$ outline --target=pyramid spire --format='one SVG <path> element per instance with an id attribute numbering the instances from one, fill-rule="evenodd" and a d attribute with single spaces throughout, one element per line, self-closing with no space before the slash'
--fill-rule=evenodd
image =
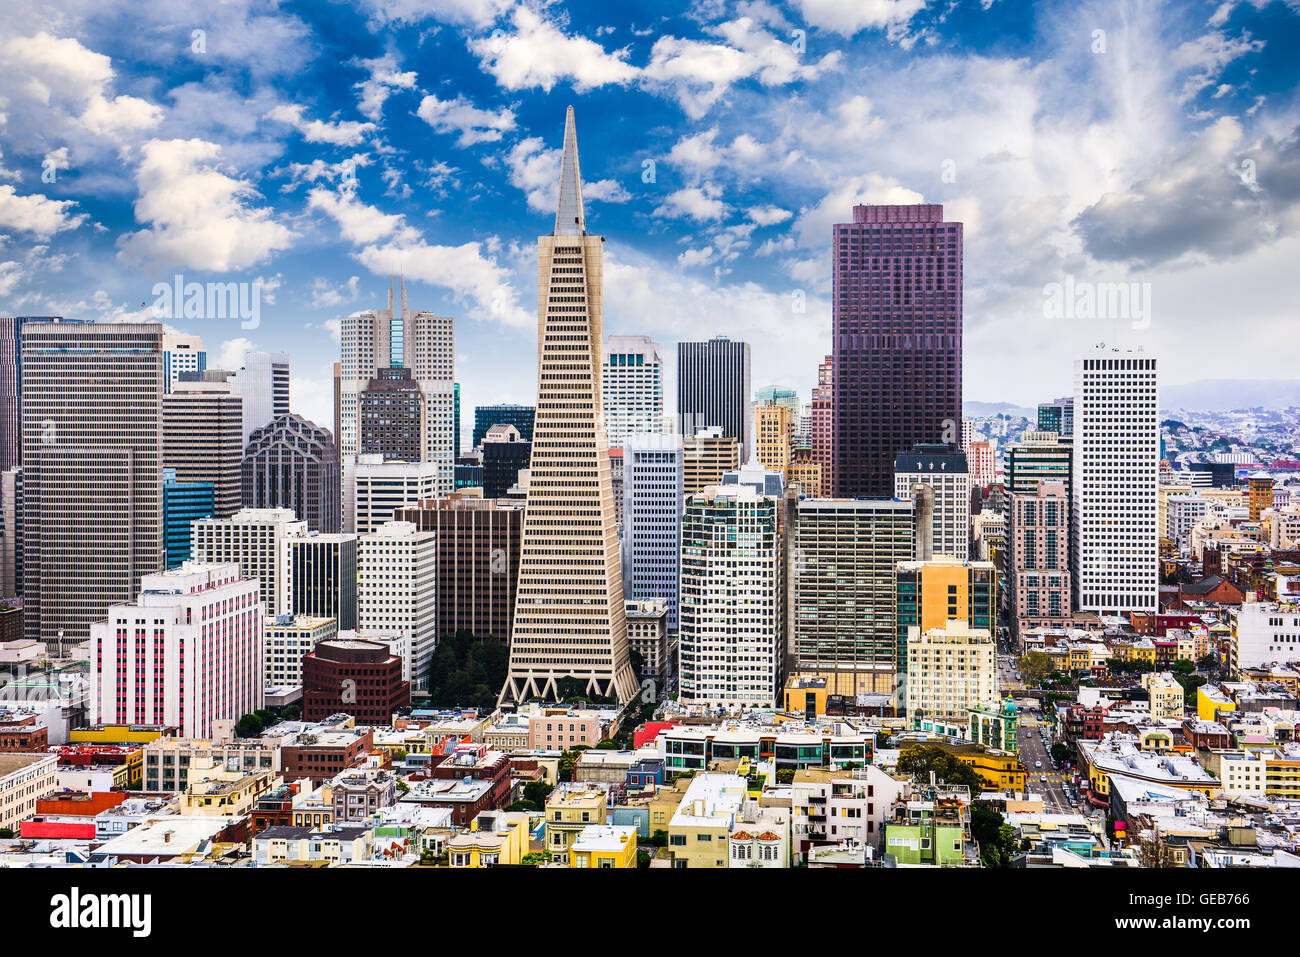
<path id="1" fill-rule="evenodd" d="M 388 310 L 391 315 L 394 305 L 394 294 L 393 277 L 390 273 L 390 287 L 388 295 Z"/>
<path id="2" fill-rule="evenodd" d="M 574 114 L 573 106 L 567 108 L 559 193 L 554 235 L 584 235 L 586 231 L 582 196 Z"/>
<path id="3" fill-rule="evenodd" d="M 407 312 L 407 296 L 405 287 L 404 270 L 402 271 L 400 283 L 400 290 L 401 314 L 404 318 Z"/>

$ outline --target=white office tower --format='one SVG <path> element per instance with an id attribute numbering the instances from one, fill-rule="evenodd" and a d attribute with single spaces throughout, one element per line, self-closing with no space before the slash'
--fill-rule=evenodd
<path id="1" fill-rule="evenodd" d="M 200 375 L 206 370 L 206 353 L 203 348 L 202 340 L 200 336 L 175 333 L 163 335 L 164 389 L 167 393 L 172 392 L 182 373 Z"/>
<path id="2" fill-rule="evenodd" d="M 611 336 L 605 345 L 602 373 L 602 397 L 609 448 L 623 448 L 628 436 L 637 433 L 657 433 L 662 430 L 664 403 L 664 370 L 658 344 L 644 336 Z"/>
<path id="3" fill-rule="evenodd" d="M 344 469 L 344 479 L 352 483 L 343 500 L 352 504 L 352 526 L 345 529 L 360 535 L 371 533 L 393 518 L 394 510 L 399 506 L 441 496 L 438 465 L 431 462 L 385 462 L 382 455 L 362 455 Z"/>
<path id="4" fill-rule="evenodd" d="M 215 721 L 238 721 L 240 717 L 263 707 L 263 605 L 258 596 L 258 581 L 242 578 L 235 563 L 209 564 L 190 561 L 165 573 L 144 576 L 137 602 L 108 608 L 107 619 L 90 626 L 90 724 L 163 725 L 178 727 L 181 738 L 210 738 Z"/>
<path id="5" fill-rule="evenodd" d="M 413 523 L 388 521 L 373 533 L 359 536 L 357 542 L 357 623 L 359 632 L 399 636 L 406 641 L 408 653 L 403 662 L 403 678 L 412 682 L 413 691 L 427 687 L 429 665 L 436 641 L 437 533 L 419 531 Z"/>
<path id="6" fill-rule="evenodd" d="M 251 351 L 245 353 L 244 366 L 232 375 L 230 381 L 232 391 L 243 398 L 243 429 L 245 446 L 254 431 L 268 424 L 275 418 L 290 413 L 289 372 L 289 356 L 285 353 L 271 353 Z"/>
<path id="7" fill-rule="evenodd" d="M 423 458 L 437 466 L 439 496 L 454 491 L 454 430 L 455 408 L 454 363 L 454 320 L 425 311 L 410 311 L 403 279 L 400 288 L 400 301 L 395 304 L 392 281 L 385 310 L 366 310 L 341 319 L 342 356 L 339 389 L 341 437 L 337 439 L 343 461 L 359 452 L 359 406 L 361 393 L 382 369 L 402 367 L 409 369 L 425 400 L 424 436 L 421 441 Z"/>
<path id="8" fill-rule="evenodd" d="M 784 655 L 782 629 L 784 592 L 781 586 L 779 502 L 747 485 L 712 486 L 687 499 L 682 528 L 679 628 L 679 691 L 682 702 L 709 705 L 768 707 L 775 705 L 782 678 Z"/>
<path id="9" fill-rule="evenodd" d="M 538 401 L 534 426 L 508 673 L 499 700 L 503 703 L 539 698 L 558 700 L 565 679 L 574 679 L 588 692 L 626 703 L 638 692 L 627 646 L 625 608 L 611 465 L 603 412 L 600 377 L 603 318 L 603 237 L 587 232 L 583 207 L 573 108 L 567 114 L 554 233 L 538 238 Z"/>
<path id="10" fill-rule="evenodd" d="M 895 500 L 910 501 L 917 486 L 927 486 L 933 490 L 934 500 L 933 504 L 932 549 L 935 556 L 945 555 L 965 561 L 970 557 L 970 477 L 965 453 L 951 450 L 943 445 L 918 444 L 909 452 L 900 452 L 895 458 Z"/>
<path id="11" fill-rule="evenodd" d="M 1159 437 L 1157 359 L 1139 351 L 1099 350 L 1091 356 L 1075 360 L 1073 475 L 1074 552 L 1071 569 L 1077 610 L 1120 616 L 1131 611 L 1156 612 L 1158 595 L 1158 490 Z"/>
<path id="12" fill-rule="evenodd" d="M 670 634 L 677 632 L 677 599 L 680 545 L 680 527 L 683 481 L 683 445 L 681 435 L 637 433 L 627 436 L 623 449 L 623 520 L 622 557 L 625 600 L 664 599 L 667 605 L 667 629 Z"/>
<path id="13" fill-rule="evenodd" d="M 238 564 L 242 577 L 259 580 L 261 588 L 261 599 L 270 615 L 287 614 L 290 610 L 285 541 L 288 537 L 308 534 L 307 522 L 296 520 L 295 513 L 289 509 L 242 509 L 228 519 L 204 518 L 191 524 L 191 557 L 197 562 Z"/>

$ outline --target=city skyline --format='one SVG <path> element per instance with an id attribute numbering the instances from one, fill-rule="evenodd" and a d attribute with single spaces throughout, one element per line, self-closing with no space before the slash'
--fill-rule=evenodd
<path id="1" fill-rule="evenodd" d="M 261 282 L 258 321 L 170 319 L 167 325 L 204 338 L 212 368 L 237 368 L 243 349 L 294 350 L 294 411 L 328 428 L 336 330 L 344 315 L 382 307 L 390 274 L 405 272 L 413 306 L 455 318 L 462 407 L 533 400 L 528 239 L 552 204 L 558 153 L 544 135 L 567 103 L 583 112 L 594 158 L 587 199 L 600 205 L 610 279 L 609 335 L 648 335 L 670 353 L 678 340 L 727 335 L 754 345 L 755 386 L 773 383 L 808 394 L 830 345 L 830 224 L 847 220 L 854 202 L 941 203 L 967 230 L 965 397 L 1027 405 L 1056 393 L 1073 357 L 1098 340 L 1159 353 L 1169 385 L 1204 377 L 1194 332 L 1213 330 L 1230 287 L 1236 320 L 1262 337 L 1282 333 L 1294 294 L 1295 66 L 1281 58 L 1300 24 L 1281 4 L 1217 8 L 1087 6 L 1071 11 L 1006 2 L 944 13 L 920 5 L 796 4 L 669 11 L 657 21 L 647 5 L 608 30 L 586 13 L 533 12 L 502 0 L 440 4 L 421 15 L 377 2 L 294 14 L 249 1 L 211 16 L 181 7 L 161 22 L 140 10 L 152 47 L 112 25 L 111 7 L 9 23 L 27 69 L 51 95 L 40 109 L 20 86 L 1 132 L 0 230 L 11 237 L 0 278 L 12 314 L 141 319 L 161 282 Z M 1097 309 L 1056 308 L 1049 286 L 1071 291 L 1091 283 L 1135 283 L 1131 317 L 1088 319 Z M 1219 357 L 1216 376 L 1289 376 L 1281 357 Z M 718 55 L 735 64 L 726 72 L 693 74 L 695 58 Z M 1013 381 L 998 374 L 998 356 L 1023 367 Z M 616 118 L 631 111 L 643 119 L 631 130 Z M 665 393 L 675 393 L 675 370 L 667 367 Z"/>

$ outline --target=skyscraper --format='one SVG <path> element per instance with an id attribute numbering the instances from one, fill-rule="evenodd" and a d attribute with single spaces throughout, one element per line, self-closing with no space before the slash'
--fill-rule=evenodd
<path id="1" fill-rule="evenodd" d="M 701 428 L 721 427 L 723 436 L 737 438 L 740 461 L 745 461 L 753 450 L 750 396 L 751 368 L 749 344 L 719 336 L 704 342 L 678 342 L 678 380 L 677 384 L 679 433 L 685 436 L 694 436 Z"/>
<path id="2" fill-rule="evenodd" d="M 404 661 L 404 678 L 412 683 L 413 689 L 427 686 L 429 666 L 437 638 L 437 542 L 433 533 L 418 530 L 411 522 L 387 522 L 373 533 L 358 536 L 357 622 L 359 632 L 402 639 L 407 652 Z"/>
<path id="3" fill-rule="evenodd" d="M 268 615 L 288 614 L 290 605 L 285 565 L 287 553 L 284 543 L 289 537 L 307 535 L 306 523 L 296 519 L 294 511 L 284 508 L 242 509 L 229 518 L 202 519 L 191 524 L 191 556 L 194 561 L 215 564 L 236 563 L 242 578 L 257 580 L 260 586 L 260 597 Z"/>
<path id="4" fill-rule="evenodd" d="M 1073 397 L 1063 397 L 1048 403 L 1043 403 L 1038 406 L 1037 428 L 1041 432 L 1052 432 L 1067 438 L 1073 436 L 1074 414 Z"/>
<path id="5" fill-rule="evenodd" d="M 636 433 L 659 433 L 663 426 L 664 388 L 663 364 L 658 344 L 643 336 L 612 336 L 605 345 L 602 367 L 602 395 L 609 448 L 622 448 L 628 435 Z"/>
<path id="6" fill-rule="evenodd" d="M 191 558 L 191 527 L 193 522 L 213 516 L 214 491 L 212 483 L 207 481 L 193 482 L 178 481 L 175 469 L 164 468 L 163 501 L 165 556 L 165 568 L 170 569 L 178 566 Z"/>
<path id="7" fill-rule="evenodd" d="M 361 535 L 372 533 L 382 525 L 392 520 L 395 509 L 404 504 L 438 496 L 439 478 L 437 466 L 429 462 L 386 462 L 378 455 L 364 455 L 358 457 L 353 467 L 347 471 L 348 493 L 345 497 L 351 507 L 351 519 L 347 529 Z"/>
<path id="8" fill-rule="evenodd" d="M 243 399 L 243 431 L 245 444 L 249 441 L 254 431 L 267 425 L 274 419 L 290 413 L 289 356 L 285 353 L 271 353 L 251 351 L 245 353 L 244 366 L 230 376 L 231 389 Z"/>
<path id="9" fill-rule="evenodd" d="M 1139 352 L 1098 351 L 1095 355 L 1074 360 L 1073 527 L 1071 576 L 1077 610 L 1108 615 L 1156 611 L 1158 587 L 1158 498 L 1159 436 L 1157 360 Z"/>
<path id="10" fill-rule="evenodd" d="M 247 508 L 287 508 L 306 521 L 311 529 L 329 533 L 341 531 L 341 476 L 337 449 L 329 432 L 296 415 L 288 414 L 276 418 L 270 423 L 254 431 L 249 440 L 242 463 L 241 488 L 243 505 Z"/>
<path id="11" fill-rule="evenodd" d="M 187 373 L 201 375 L 207 368 L 207 355 L 203 348 L 202 340 L 199 336 L 183 334 L 165 334 L 163 342 L 164 377 L 165 391 L 169 393 L 174 389 L 182 374 Z"/>
<path id="12" fill-rule="evenodd" d="M 678 622 L 678 591 L 683 470 L 681 436 L 650 433 L 628 435 L 624 448 L 624 494 L 622 552 L 625 599 L 631 602 L 659 598 L 666 602 L 668 632 L 676 633 Z"/>
<path id="13" fill-rule="evenodd" d="M 285 577 L 285 602 L 291 615 L 333 619 L 341 630 L 356 630 L 357 623 L 357 535 L 344 533 L 336 534 L 308 533 L 304 529 L 281 540 L 282 559 L 281 570 Z"/>
<path id="14" fill-rule="evenodd" d="M 918 444 L 913 450 L 898 455 L 895 460 L 894 497 L 900 500 L 910 500 L 917 485 L 927 485 L 934 491 L 933 528 L 933 553 L 965 560 L 969 555 L 970 531 L 970 484 L 966 455 L 940 444 L 929 445 Z"/>
<path id="15" fill-rule="evenodd" d="M 360 453 L 360 416 L 361 394 L 383 369 L 408 368 L 424 399 L 421 459 L 437 465 L 440 495 L 453 489 L 455 440 L 454 319 L 408 308 L 405 282 L 401 281 L 399 302 L 395 303 L 391 280 L 387 309 L 363 311 L 341 319 L 342 356 L 340 382 L 340 455 L 346 458 Z"/>
<path id="16" fill-rule="evenodd" d="M 0 317 L 0 471 L 6 471 L 21 464 L 22 439 L 21 386 L 22 354 L 21 349 L 22 326 L 30 322 L 52 322 L 81 323 L 83 320 L 72 320 L 59 317 Z"/>
<path id="17" fill-rule="evenodd" d="M 829 497 L 834 494 L 833 464 L 833 357 L 828 355 L 818 368 L 818 383 L 812 391 L 810 434 L 811 458 L 821 464 L 822 484 L 820 495 Z"/>
<path id="18" fill-rule="evenodd" d="M 24 498 L 24 636 L 47 644 L 51 652 L 65 653 L 88 637 L 91 623 L 102 619 L 110 605 L 131 601 L 143 577 L 161 570 L 163 551 L 162 467 L 162 326 L 155 323 L 29 323 L 22 329 L 23 484 Z"/>
<path id="19" fill-rule="evenodd" d="M 561 679 L 577 679 L 589 692 L 627 702 L 636 693 L 637 683 L 630 664 L 612 482 L 602 403 L 600 373 L 603 332 L 603 238 L 586 231 L 573 109 L 568 108 L 555 227 L 552 235 L 539 237 L 538 343 L 539 351 L 538 398 L 508 676 L 500 696 L 503 701 L 558 697 Z"/>
<path id="20" fill-rule="evenodd" d="M 790 462 L 790 443 L 793 421 L 789 406 L 770 401 L 754 406 L 755 457 L 765 468 L 784 473 L 788 470 Z"/>
<path id="21" fill-rule="evenodd" d="M 503 496 L 517 483 L 520 470 L 528 469 L 531 450 L 529 443 L 523 441 L 514 426 L 498 424 L 493 426 L 484 437 L 482 445 L 482 462 L 484 470 L 484 498 L 495 499 Z"/>
<path id="22" fill-rule="evenodd" d="M 240 508 L 241 496 L 241 468 L 244 446 L 242 397 L 233 391 L 229 382 L 206 380 L 199 381 L 182 380 L 175 383 L 171 392 L 163 397 L 163 466 L 175 470 L 179 482 L 211 482 L 214 489 L 214 515 L 219 518 L 228 517 Z"/>
<path id="23" fill-rule="evenodd" d="M 740 464 L 738 440 L 734 437 L 724 436 L 720 425 L 698 430 L 695 434 L 683 437 L 683 495 L 692 495 L 712 485 L 719 485 L 727 472 L 738 468 Z"/>
<path id="24" fill-rule="evenodd" d="M 1071 508 L 1066 485 L 1060 482 L 1039 481 L 1036 491 L 1013 493 L 1008 511 L 1007 534 L 1008 542 L 1006 583 L 1010 600 L 1012 624 L 1017 635 L 1027 627 L 1064 627 L 1070 621 L 1072 600 L 1069 569 L 1070 515 Z"/>
<path id="25" fill-rule="evenodd" d="M 944 221 L 941 205 L 856 205 L 851 223 L 834 225 L 833 294 L 834 396 L 832 462 L 834 493 L 837 497 L 890 497 L 893 493 L 893 457 L 919 443 L 958 445 L 962 411 L 962 223 Z"/>

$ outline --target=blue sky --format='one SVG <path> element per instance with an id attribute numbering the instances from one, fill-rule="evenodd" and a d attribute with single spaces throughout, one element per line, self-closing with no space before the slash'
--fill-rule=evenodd
<path id="1" fill-rule="evenodd" d="M 254 330 L 220 318 L 173 323 L 203 337 L 214 366 L 250 345 L 292 353 L 293 408 L 327 426 L 339 316 L 384 303 L 389 271 L 405 271 L 411 305 L 455 316 L 463 406 L 534 398 L 537 235 L 551 228 L 565 106 L 575 105 L 590 228 L 606 236 L 606 333 L 653 335 L 669 355 L 677 339 L 725 334 L 754 344 L 754 382 L 809 389 L 830 342 L 830 228 L 858 202 L 938 202 L 966 225 L 965 398 L 1028 404 L 1071 391 L 1071 357 L 1098 341 L 1141 347 L 1162 356 L 1165 383 L 1211 378 L 1294 377 L 1300 250 L 1299 1 L 1198 3 L 845 0 L 553 3 L 506 0 L 371 0 L 293 4 L 254 0 L 56 0 L 0 13 L 0 312 L 112 319 L 147 317 L 153 284 L 172 279 L 262 282 L 262 324 Z M 1077 283 L 1134 282 L 1150 291 L 1150 323 L 1047 317 L 1043 287 L 1070 278 Z"/>

